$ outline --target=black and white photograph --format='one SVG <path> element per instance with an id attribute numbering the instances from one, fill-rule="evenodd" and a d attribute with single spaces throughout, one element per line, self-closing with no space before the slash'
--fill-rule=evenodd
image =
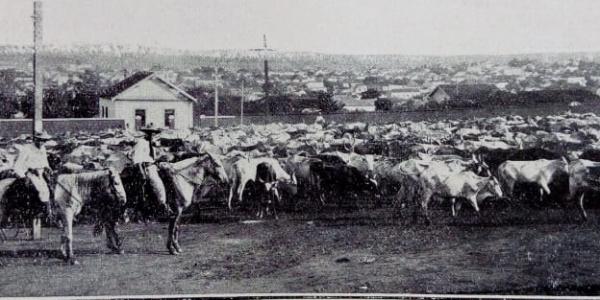
<path id="1" fill-rule="evenodd" d="M 0 278 L 0 298 L 129 299 L 133 298 L 314 299 L 574 298 L 600 295 L 600 0 L 0 0 Z"/>

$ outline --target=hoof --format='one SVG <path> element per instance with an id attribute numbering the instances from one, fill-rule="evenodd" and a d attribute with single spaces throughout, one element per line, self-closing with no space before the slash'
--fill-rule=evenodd
<path id="1" fill-rule="evenodd" d="M 173 255 L 177 255 L 180 254 L 180 250 L 179 252 L 175 247 L 168 247 L 169 254 Z"/>
<path id="2" fill-rule="evenodd" d="M 113 254 L 116 254 L 121 255 L 125 254 L 125 251 L 122 249 L 113 249 L 111 250 Z"/>
<path id="3" fill-rule="evenodd" d="M 66 262 L 70 265 L 80 265 L 79 261 L 73 258 L 69 259 L 67 259 Z"/>

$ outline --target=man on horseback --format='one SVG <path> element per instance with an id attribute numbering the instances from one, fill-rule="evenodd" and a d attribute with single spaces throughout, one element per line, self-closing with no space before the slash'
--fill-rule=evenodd
<path id="1" fill-rule="evenodd" d="M 48 156 L 45 144 L 53 138 L 45 132 L 36 132 L 32 138 L 37 153 L 36 155 L 41 163 L 43 168 L 42 176 L 48 185 L 50 187 L 54 186 L 54 176 L 53 171 L 49 165 L 48 160 Z M 46 211 L 48 216 L 52 216 L 52 211 L 51 202 L 46 202 Z M 49 188 L 50 193 L 52 193 L 54 189 Z M 49 196 L 52 198 L 52 195 Z"/>
<path id="2" fill-rule="evenodd" d="M 51 195 L 49 184 L 51 182 L 52 176 L 48 161 L 44 142 L 52 138 L 45 133 L 36 133 L 33 137 L 33 143 L 29 144 L 14 144 L 12 147 L 16 154 L 13 161 L 8 166 L 0 175 L 1 186 L 4 187 L 0 193 L 0 223 L 10 217 L 24 220 L 32 220 L 36 218 L 45 211 L 48 217 L 52 216 Z"/>
<path id="3" fill-rule="evenodd" d="M 160 130 L 151 128 L 144 128 L 140 130 L 145 134 L 136 136 L 136 143 L 135 145 L 128 155 L 132 162 L 134 168 L 141 178 L 139 178 L 137 174 L 133 179 L 128 179 L 129 181 L 133 180 L 139 183 L 127 182 L 126 185 L 132 187 L 127 189 L 132 193 L 140 194 L 139 188 L 141 188 L 141 199 L 147 204 L 145 201 L 146 196 L 146 186 L 155 195 L 158 201 L 162 206 L 164 210 L 168 215 L 172 214 L 172 211 L 166 201 L 166 193 L 164 185 L 158 173 L 158 170 L 155 164 L 155 160 L 156 156 L 153 139 L 154 135 L 160 132 Z"/>

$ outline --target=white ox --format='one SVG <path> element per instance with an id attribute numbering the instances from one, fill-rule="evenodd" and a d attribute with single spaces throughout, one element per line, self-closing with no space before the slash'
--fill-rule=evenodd
<path id="1" fill-rule="evenodd" d="M 277 181 L 285 183 L 298 184 L 294 174 L 290 175 L 283 169 L 277 159 L 266 157 L 262 157 L 260 158 L 241 158 L 234 162 L 225 160 L 225 168 L 230 181 L 230 190 L 228 198 L 228 206 L 231 211 L 233 207 L 232 203 L 234 196 L 239 202 L 243 202 L 243 193 L 248 181 L 255 180 L 257 168 L 258 165 L 265 162 L 270 164 L 275 172 Z"/>
<path id="2" fill-rule="evenodd" d="M 578 159 L 570 163 L 569 168 L 569 199 L 573 200 L 577 197 L 578 203 L 582 217 L 587 221 L 587 214 L 584 208 L 584 197 L 586 192 L 595 191 L 600 191 L 600 162 L 596 162 L 582 159 Z"/>
<path id="3" fill-rule="evenodd" d="M 549 160 L 543 159 L 532 161 L 507 161 L 501 164 L 498 168 L 498 177 L 507 197 L 513 197 L 515 184 L 520 182 L 523 183 L 532 183 L 537 184 L 540 188 L 540 201 L 544 200 L 543 199 L 544 192 L 549 195 L 551 193 L 549 185 L 553 180 L 562 174 L 568 174 L 568 163 L 564 157 L 563 159 Z"/>

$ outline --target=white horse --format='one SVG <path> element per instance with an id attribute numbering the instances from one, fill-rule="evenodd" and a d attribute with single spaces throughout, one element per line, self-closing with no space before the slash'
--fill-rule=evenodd
<path id="1" fill-rule="evenodd" d="M 100 228 L 104 227 L 106 231 L 108 248 L 117 253 L 122 253 L 120 241 L 115 229 L 116 223 L 124 205 L 127 200 L 125 191 L 119 174 L 112 168 L 102 170 L 73 174 L 63 174 L 58 176 L 54 196 L 54 205 L 56 209 L 56 214 L 63 223 L 64 229 L 64 233 L 61 239 L 61 250 L 66 261 L 72 264 L 79 264 L 74 258 L 72 243 L 73 239 L 73 218 L 80 213 L 84 205 L 94 205 L 99 208 L 97 217 Z"/>
<path id="2" fill-rule="evenodd" d="M 178 242 L 179 225 L 178 225 L 181 215 L 185 209 L 191 205 L 198 188 L 203 188 L 206 184 L 206 179 L 212 177 L 220 183 L 228 183 L 228 177 L 221 161 L 211 154 L 204 154 L 198 157 L 194 157 L 173 163 L 162 162 L 157 165 L 161 171 L 160 174 L 167 190 L 167 200 L 174 214 L 170 217 L 169 228 L 169 234 L 167 244 L 167 248 L 171 254 L 175 255 L 181 253 L 181 248 Z"/>

